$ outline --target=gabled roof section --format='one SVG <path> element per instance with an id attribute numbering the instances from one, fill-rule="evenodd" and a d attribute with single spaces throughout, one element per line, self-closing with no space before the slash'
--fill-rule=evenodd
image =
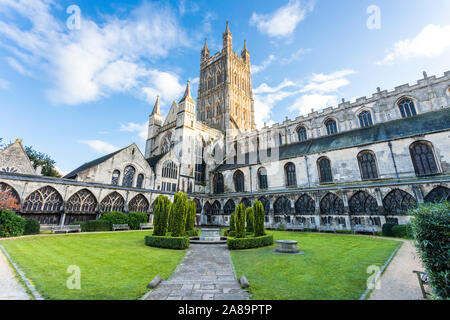
<path id="1" fill-rule="evenodd" d="M 296 143 L 281 146 L 279 149 L 279 160 L 283 160 L 317 153 L 366 145 L 385 141 L 392 140 L 438 132 L 450 129 L 450 108 L 446 108 L 441 110 L 420 114 L 416 116 L 404 119 L 400 119 L 377 124 L 373 126 L 349 131 L 330 136 L 324 136 Z M 249 154 L 245 153 L 245 164 L 229 164 L 223 163 L 217 166 L 215 171 L 224 171 L 244 167 L 249 165 Z"/>
<path id="2" fill-rule="evenodd" d="M 13 170 L 10 172 L 16 172 L 24 174 L 36 174 L 36 171 L 24 148 L 23 148 L 21 139 L 16 139 L 16 141 L 7 147 L 0 151 L 0 170 L 8 171 Z"/>
<path id="3" fill-rule="evenodd" d="M 176 121 L 176 117 L 178 112 L 178 105 L 176 101 L 174 101 L 170 109 L 168 114 L 167 115 L 163 125 L 164 126 L 175 121 Z"/>
<path id="4" fill-rule="evenodd" d="M 162 153 L 162 154 L 146 159 L 149 164 L 152 168 L 153 171 L 155 171 L 155 168 L 158 163 L 167 153 Z"/>

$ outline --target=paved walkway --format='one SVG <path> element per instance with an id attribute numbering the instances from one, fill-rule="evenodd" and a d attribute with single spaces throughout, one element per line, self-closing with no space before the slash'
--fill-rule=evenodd
<path id="1" fill-rule="evenodd" d="M 10 265 L 6 257 L 0 249 L 0 300 L 31 300 L 25 289 L 19 282 L 15 275 L 14 271 Z"/>
<path id="2" fill-rule="evenodd" d="M 146 297 L 147 300 L 239 300 L 248 299 L 248 293 L 241 289 L 234 272 L 229 251 L 226 245 L 209 245 L 191 244 L 182 262 L 178 266 L 173 274 L 167 281 L 163 281 L 159 286 Z"/>
<path id="3" fill-rule="evenodd" d="M 416 253 L 416 249 L 412 241 L 407 240 L 403 240 L 403 244 L 392 261 L 391 262 L 378 282 L 380 285 L 380 289 L 374 289 L 370 296 L 369 300 L 423 300 L 423 298 L 417 277 L 417 275 L 413 273 L 413 270 L 424 271 L 420 259 Z M 430 288 L 426 288 L 429 292 Z"/>

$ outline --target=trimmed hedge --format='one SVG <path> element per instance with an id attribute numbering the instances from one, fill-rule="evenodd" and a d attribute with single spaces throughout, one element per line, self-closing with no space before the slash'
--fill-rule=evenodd
<path id="1" fill-rule="evenodd" d="M 158 236 L 165 236 L 168 228 L 168 221 L 170 212 L 171 204 L 171 200 L 166 196 L 161 195 L 156 198 L 153 211 L 154 217 L 153 221 L 154 229 L 153 235 Z"/>
<path id="2" fill-rule="evenodd" d="M 149 235 L 145 237 L 145 244 L 148 246 L 162 248 L 170 249 L 183 250 L 189 247 L 189 238 L 187 237 L 178 237 L 158 236 Z"/>
<path id="3" fill-rule="evenodd" d="M 392 227 L 391 232 L 393 234 L 393 238 L 394 237 L 409 239 L 414 239 L 412 228 L 412 225 L 410 224 L 405 224 L 401 225 L 396 225 Z"/>
<path id="4" fill-rule="evenodd" d="M 110 221 L 106 220 L 88 220 L 90 221 L 82 222 L 74 222 L 70 224 L 73 225 L 80 225 L 81 227 L 81 231 L 84 232 L 90 232 L 107 231 L 111 231 L 112 229 L 112 225 Z"/>
<path id="5" fill-rule="evenodd" d="M 394 224 L 386 223 L 382 225 L 382 235 L 384 236 L 391 237 L 393 236 L 392 229 L 395 225 Z"/>
<path id="6" fill-rule="evenodd" d="M 432 288 L 437 297 L 444 299 L 450 299 L 450 202 L 440 202 L 442 203 L 422 205 L 415 209 L 410 210 L 408 214 L 413 215 L 412 223 L 412 227 L 415 239 L 415 243 L 422 261 L 425 267 Z"/>
<path id="7" fill-rule="evenodd" d="M 24 235 L 28 235 L 39 234 L 40 232 L 40 225 L 38 221 L 34 219 L 30 218 L 25 218 Z"/>
<path id="8" fill-rule="evenodd" d="M 100 220 L 106 220 L 111 222 L 111 224 L 128 224 L 128 217 L 125 213 L 112 211 L 113 212 L 110 212 L 102 214 Z"/>
<path id="9" fill-rule="evenodd" d="M 140 223 L 147 223 L 148 221 L 148 215 L 147 213 L 131 212 L 128 215 L 128 224 L 131 230 L 138 230 L 140 226 Z"/>
<path id="10" fill-rule="evenodd" d="M 259 237 L 237 238 L 229 237 L 227 240 L 228 249 L 231 250 L 235 250 L 255 248 L 273 245 L 274 241 L 273 239 L 273 235 L 266 235 L 264 236 Z"/>
<path id="11" fill-rule="evenodd" d="M 200 236 L 200 232 L 202 232 L 198 229 L 192 229 L 194 230 L 189 230 L 185 232 L 185 236 L 190 237 L 198 237 Z"/>
<path id="12" fill-rule="evenodd" d="M 3 210 L 0 214 L 0 237 L 10 237 L 19 236 L 23 235 L 24 231 L 25 223 L 25 219 L 19 216 L 12 211 L 8 210 Z"/>

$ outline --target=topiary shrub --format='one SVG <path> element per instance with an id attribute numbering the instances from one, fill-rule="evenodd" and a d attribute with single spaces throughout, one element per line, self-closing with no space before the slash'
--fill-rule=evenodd
<path id="1" fill-rule="evenodd" d="M 191 200 L 187 200 L 186 204 L 186 208 L 187 212 L 186 215 L 186 226 L 185 230 L 187 231 L 194 230 L 195 226 L 196 210 L 196 205 L 195 201 Z"/>
<path id="2" fill-rule="evenodd" d="M 170 212 L 171 204 L 170 199 L 166 196 L 161 195 L 156 198 L 153 211 L 154 216 L 153 221 L 154 229 L 153 234 L 156 236 L 165 236 L 168 226 L 168 220 Z"/>
<path id="3" fill-rule="evenodd" d="M 131 212 L 128 215 L 128 224 L 131 230 L 138 230 L 140 226 L 141 223 L 147 223 L 148 219 L 148 215 L 147 213 Z"/>
<path id="4" fill-rule="evenodd" d="M 233 212 L 230 217 L 230 226 L 229 231 L 235 231 L 235 215 Z"/>
<path id="5" fill-rule="evenodd" d="M 407 214 L 414 216 L 411 223 L 417 249 L 424 265 L 432 288 L 437 297 L 444 299 L 450 298 L 450 202 L 441 202 L 441 203 L 422 205 L 415 209 L 410 210 Z"/>
<path id="6" fill-rule="evenodd" d="M 402 225 L 396 225 L 392 227 L 391 232 L 393 237 L 403 238 L 407 239 L 411 239 L 415 238 L 413 236 L 412 228 L 411 224 L 406 224 Z"/>
<path id="7" fill-rule="evenodd" d="M 156 236 L 152 235 L 150 236 L 146 236 L 145 239 L 145 244 L 148 246 L 161 248 L 172 249 L 182 250 L 188 248 L 189 246 L 189 238 L 187 237 L 176 237 L 160 236 Z"/>
<path id="8" fill-rule="evenodd" d="M 172 230 L 171 228 L 172 237 L 180 237 L 184 236 L 185 231 L 186 219 L 186 210 L 187 194 L 179 192 L 174 195 L 174 202 L 172 206 L 172 210 L 171 215 L 173 216 L 172 221 Z"/>
<path id="9" fill-rule="evenodd" d="M 104 220 L 108 221 L 112 224 L 128 224 L 128 217 L 125 213 L 112 211 L 112 212 L 105 213 L 101 216 L 100 220 Z"/>
<path id="10" fill-rule="evenodd" d="M 236 237 L 239 238 L 245 238 L 246 234 L 246 230 L 245 225 L 246 221 L 245 216 L 245 206 L 242 202 L 241 204 L 237 205 L 235 209 L 235 219 Z"/>
<path id="11" fill-rule="evenodd" d="M 40 225 L 38 221 L 34 219 L 30 218 L 25 218 L 24 233 L 22 234 L 27 235 L 39 234 L 40 232 Z"/>
<path id="12" fill-rule="evenodd" d="M 254 218 L 253 209 L 252 207 L 248 207 L 245 212 L 246 220 L 246 231 L 250 233 L 254 233 Z"/>
<path id="13" fill-rule="evenodd" d="M 8 210 L 3 210 L 0 214 L 0 237 L 10 237 L 19 236 L 23 235 L 24 231 L 25 223 L 25 219 L 19 216 L 12 211 Z"/>
<path id="14" fill-rule="evenodd" d="M 259 237 L 265 235 L 264 226 L 264 221 L 265 215 L 264 208 L 261 202 L 259 201 L 255 201 L 253 205 L 254 225 L 254 231 L 255 237 Z"/>
<path id="15" fill-rule="evenodd" d="M 386 223 L 382 225 L 382 235 L 384 236 L 391 237 L 393 236 L 392 229 L 395 225 L 394 224 Z"/>
<path id="16" fill-rule="evenodd" d="M 185 231 L 185 236 L 190 237 L 198 237 L 200 236 L 200 232 L 202 232 L 198 229 L 195 229 L 191 230 Z"/>
<path id="17" fill-rule="evenodd" d="M 273 239 L 273 235 L 266 235 L 264 236 L 259 237 L 237 238 L 230 237 L 227 239 L 227 243 L 229 250 L 235 250 L 255 248 L 273 245 L 274 240 Z"/>

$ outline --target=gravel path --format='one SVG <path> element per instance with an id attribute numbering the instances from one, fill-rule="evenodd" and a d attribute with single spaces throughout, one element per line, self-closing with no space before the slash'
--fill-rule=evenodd
<path id="1" fill-rule="evenodd" d="M 423 298 L 417 277 L 417 275 L 413 273 L 413 270 L 424 271 L 420 259 L 416 253 L 416 249 L 412 241 L 407 240 L 403 240 L 403 244 L 377 283 L 381 287 L 378 289 L 374 289 L 370 296 L 369 300 L 423 300 Z"/>
<path id="2" fill-rule="evenodd" d="M 185 257 L 168 280 L 163 282 L 144 299 L 149 300 L 243 300 L 248 298 L 248 293 L 241 289 L 234 272 L 229 251 L 226 245 L 211 245 L 191 244 Z"/>
<path id="3" fill-rule="evenodd" d="M 0 300 L 31 300 L 25 289 L 19 282 L 15 275 L 14 271 L 10 265 L 6 257 L 0 249 Z"/>

